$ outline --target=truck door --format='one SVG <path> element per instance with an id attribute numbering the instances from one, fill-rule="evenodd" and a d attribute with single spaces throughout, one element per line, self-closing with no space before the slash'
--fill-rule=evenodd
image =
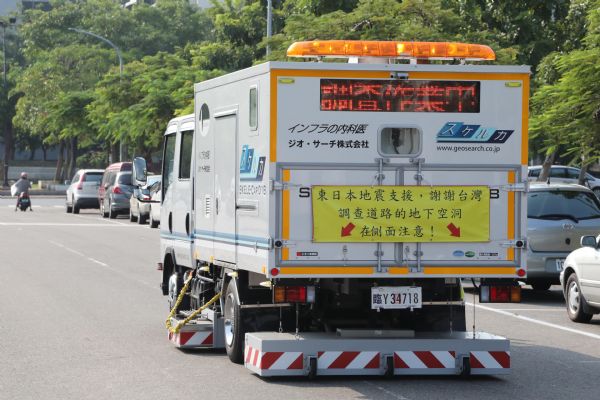
<path id="1" fill-rule="evenodd" d="M 214 259 L 236 264 L 237 259 L 236 240 L 236 196 L 238 188 L 237 169 L 237 110 L 230 110 L 215 114 L 215 167 L 214 196 L 215 202 L 214 209 L 215 213 L 213 230 L 214 234 Z"/>
<path id="2" fill-rule="evenodd" d="M 192 201 L 191 172 L 194 130 L 193 119 L 183 121 L 179 127 L 179 133 L 177 139 L 178 152 L 176 151 L 177 159 L 175 163 L 175 170 L 173 174 L 176 178 L 174 182 L 173 200 L 172 229 L 177 240 L 175 250 L 178 263 L 188 266 L 192 266 L 191 255 L 192 229 L 191 205 Z"/>

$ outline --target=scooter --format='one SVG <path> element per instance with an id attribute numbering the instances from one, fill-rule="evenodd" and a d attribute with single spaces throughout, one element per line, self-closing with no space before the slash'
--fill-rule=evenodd
<path id="1" fill-rule="evenodd" d="M 17 208 L 21 210 L 21 211 L 25 211 L 29 208 L 31 210 L 32 210 L 31 205 L 31 201 L 29 195 L 24 192 L 20 194 L 19 195 L 17 204 Z"/>

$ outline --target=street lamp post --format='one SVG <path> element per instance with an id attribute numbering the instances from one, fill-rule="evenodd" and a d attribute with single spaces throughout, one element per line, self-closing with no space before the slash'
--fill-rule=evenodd
<path id="1" fill-rule="evenodd" d="M 100 40 L 106 43 L 112 47 L 116 52 L 118 57 L 119 63 L 119 67 L 120 79 L 122 79 L 123 71 L 123 61 L 121 51 L 113 42 L 108 39 L 94 33 L 77 28 L 68 28 L 68 30 L 74 31 L 79 33 L 88 35 Z M 123 161 L 124 158 L 123 149 L 124 151 L 122 139 L 119 143 L 119 161 Z"/>
<path id="2" fill-rule="evenodd" d="M 10 18 L 8 24 L 5 20 L 0 20 L 0 25 L 2 28 L 3 33 L 2 38 L 3 66 L 3 91 L 7 92 L 7 74 L 6 51 L 6 29 L 9 24 L 14 24 L 17 20 L 14 18 Z M 9 166 L 8 163 L 9 147 L 8 149 L 9 144 L 7 140 L 8 136 L 8 121 L 3 121 L 4 136 L 4 149 L 3 172 L 3 187 L 8 187 L 8 170 Z M 8 93 L 5 94 L 8 96 Z"/>
<path id="3" fill-rule="evenodd" d="M 268 42 L 267 40 L 266 55 L 269 56 L 270 54 L 270 44 L 269 42 L 272 36 L 272 0 L 268 0 L 267 5 L 267 36 Z"/>

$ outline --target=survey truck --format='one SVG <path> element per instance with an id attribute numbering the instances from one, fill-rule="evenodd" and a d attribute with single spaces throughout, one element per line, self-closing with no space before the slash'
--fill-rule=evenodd
<path id="1" fill-rule="evenodd" d="M 477 329 L 476 319 L 467 326 L 462 280 L 477 279 L 480 302 L 519 302 L 521 289 L 512 282 L 526 276 L 526 183 L 529 67 L 490 65 L 495 53 L 487 46 L 457 43 L 346 41 L 295 42 L 287 52 L 297 62 L 268 62 L 194 85 L 195 114 L 174 119 L 165 130 L 161 219 L 160 223 L 162 287 L 172 309 L 167 322 L 169 339 L 180 348 L 225 348 L 229 358 L 261 376 L 379 375 L 428 374 L 502 374 L 510 372 L 509 340 Z M 144 159 L 135 159 L 137 182 L 144 181 Z M 345 58 L 344 62 L 326 62 L 328 58 Z"/>

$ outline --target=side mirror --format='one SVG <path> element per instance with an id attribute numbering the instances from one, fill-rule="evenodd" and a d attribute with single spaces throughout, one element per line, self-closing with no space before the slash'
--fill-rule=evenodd
<path id="1" fill-rule="evenodd" d="M 70 185 L 71 183 L 71 181 L 69 180 L 65 180 L 64 183 L 66 185 Z"/>
<path id="2" fill-rule="evenodd" d="M 596 237 L 592 236 L 582 236 L 580 242 L 581 246 L 584 247 L 589 247 L 596 248 L 597 244 Z"/>
<path id="3" fill-rule="evenodd" d="M 146 160 L 141 157 L 135 157 L 133 161 L 132 173 L 135 185 L 139 187 L 145 185 L 147 181 L 147 167 Z"/>

